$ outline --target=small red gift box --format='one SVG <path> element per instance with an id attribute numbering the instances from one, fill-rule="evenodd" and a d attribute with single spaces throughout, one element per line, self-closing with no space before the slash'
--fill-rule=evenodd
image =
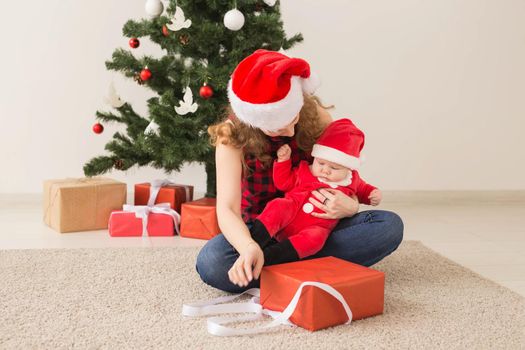
<path id="1" fill-rule="evenodd" d="M 220 233 L 216 211 L 216 198 L 202 198 L 195 201 L 183 203 L 182 205 L 180 233 L 181 237 L 195 238 L 209 240 Z"/>
<path id="2" fill-rule="evenodd" d="M 108 226 L 110 236 L 117 237 L 142 236 L 146 232 L 148 236 L 173 236 L 176 229 L 176 225 L 179 217 L 171 210 L 171 214 L 155 212 L 155 210 L 161 211 L 164 209 L 170 210 L 166 202 L 166 208 L 159 206 L 146 208 L 139 206 L 124 206 L 125 210 L 121 211 L 115 211 L 111 213 Z M 142 212 L 142 215 L 137 216 L 135 212 L 131 211 L 134 208 L 140 208 L 148 212 Z M 143 220 L 146 220 L 145 226 Z M 130 207 L 130 210 L 125 209 Z"/>
<path id="3" fill-rule="evenodd" d="M 150 200 L 150 195 L 151 183 L 143 183 L 135 185 L 134 202 L 135 205 L 152 205 L 162 203 L 170 203 L 170 207 L 180 213 L 181 211 L 181 204 L 185 202 L 193 200 L 193 186 L 187 185 L 175 184 L 165 180 L 164 183 L 158 192 L 153 203 L 148 203 Z"/>
<path id="4" fill-rule="evenodd" d="M 359 319 L 383 313 L 384 303 L 384 287 L 385 273 L 333 257 L 320 258 L 264 267 L 261 274 L 260 301 L 263 308 L 282 312 L 288 305 L 302 282 L 313 281 L 328 284 L 339 292 L 343 297 L 352 311 L 353 320 Z M 348 316 L 341 303 L 328 293 L 314 286 L 305 286 L 296 308 L 290 318 L 293 323 L 311 331 L 321 329 L 348 322 Z"/>

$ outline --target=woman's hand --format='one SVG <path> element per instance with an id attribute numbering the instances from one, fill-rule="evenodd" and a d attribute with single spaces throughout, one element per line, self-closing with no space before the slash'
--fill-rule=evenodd
<path id="1" fill-rule="evenodd" d="M 247 286 L 254 278 L 258 280 L 264 263 L 264 257 L 263 252 L 259 245 L 254 241 L 249 243 L 228 272 L 228 275 L 231 282 L 241 287 Z"/>
<path id="2" fill-rule="evenodd" d="M 316 207 L 325 212 L 321 213 L 312 212 L 311 215 L 315 217 L 327 219 L 340 219 L 346 217 L 352 216 L 358 212 L 359 204 L 355 198 L 348 196 L 339 190 L 328 188 L 324 188 L 312 191 L 312 193 L 315 198 L 310 198 L 309 201 Z"/>

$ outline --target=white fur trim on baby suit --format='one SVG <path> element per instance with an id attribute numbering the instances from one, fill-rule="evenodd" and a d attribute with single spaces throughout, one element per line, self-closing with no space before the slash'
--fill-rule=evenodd
<path id="1" fill-rule="evenodd" d="M 359 158 L 349 155 L 343 152 L 333 148 L 318 144 L 314 144 L 312 152 L 312 156 L 324 159 L 338 164 L 346 167 L 353 170 L 359 170 L 360 164 L 361 162 Z"/>

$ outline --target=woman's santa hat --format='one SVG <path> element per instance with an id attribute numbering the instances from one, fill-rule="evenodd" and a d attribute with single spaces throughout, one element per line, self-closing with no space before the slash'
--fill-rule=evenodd
<path id="1" fill-rule="evenodd" d="M 362 158 L 360 153 L 364 145 L 364 133 L 359 129 L 348 119 L 340 119 L 333 122 L 326 128 L 313 147 L 312 156 L 321 158 L 353 170 L 358 170 L 362 162 Z"/>
<path id="2" fill-rule="evenodd" d="M 285 127 L 292 122 L 303 106 L 303 91 L 312 95 L 320 84 L 319 78 L 311 73 L 309 64 L 305 60 L 298 58 L 291 58 L 278 52 L 259 49 L 239 63 L 232 74 L 228 87 L 229 100 L 236 117 L 246 124 L 268 131 L 276 131 Z"/>

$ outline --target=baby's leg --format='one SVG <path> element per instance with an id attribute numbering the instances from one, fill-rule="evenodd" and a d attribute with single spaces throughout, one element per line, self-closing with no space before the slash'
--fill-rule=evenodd
<path id="1" fill-rule="evenodd" d="M 293 219 L 297 210 L 293 200 L 285 198 L 277 198 L 267 203 L 265 208 L 255 221 L 250 231 L 253 239 L 263 248 L 267 245 L 273 236 L 283 228 L 287 226 Z"/>
<path id="2" fill-rule="evenodd" d="M 296 261 L 317 253 L 323 246 L 330 233 L 330 228 L 312 225 L 303 229 L 296 234 L 289 237 L 275 244 L 268 246 L 263 250 L 264 256 L 264 266 L 279 264 Z"/>
<path id="3" fill-rule="evenodd" d="M 283 228 L 287 226 L 293 219 L 297 210 L 297 208 L 293 200 L 286 198 L 278 198 L 272 200 L 268 202 L 263 211 L 257 218 L 266 228 L 268 232 L 272 237 Z"/>
<path id="4" fill-rule="evenodd" d="M 299 257 L 302 259 L 308 256 L 315 254 L 322 249 L 331 231 L 331 228 L 321 226 L 313 225 L 304 228 L 297 233 L 289 237 L 289 239 L 292 245 L 297 252 Z"/>

